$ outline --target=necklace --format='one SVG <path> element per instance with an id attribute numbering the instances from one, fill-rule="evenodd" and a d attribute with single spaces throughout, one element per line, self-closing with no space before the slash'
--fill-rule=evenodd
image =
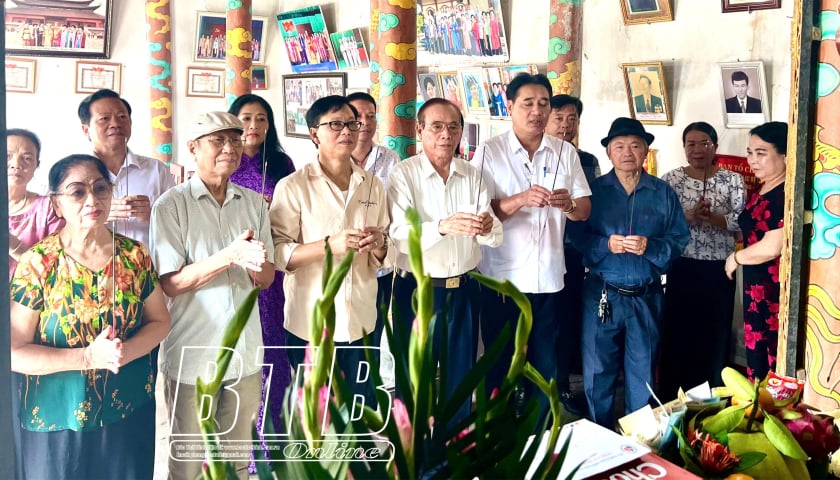
<path id="1" fill-rule="evenodd" d="M 30 196 L 28 190 L 24 195 L 22 201 L 15 202 L 15 207 L 17 208 L 12 208 L 13 203 L 9 202 L 8 216 L 10 216 L 19 214 L 23 212 L 29 204 Z"/>

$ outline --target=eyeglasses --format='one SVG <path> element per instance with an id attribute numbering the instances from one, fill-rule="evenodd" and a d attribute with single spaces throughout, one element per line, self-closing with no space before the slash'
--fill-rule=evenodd
<path id="1" fill-rule="evenodd" d="M 325 122 L 315 125 L 315 128 L 317 128 L 324 125 L 328 125 L 331 130 L 338 132 L 342 131 L 345 127 L 352 131 L 359 131 L 362 126 L 362 122 L 355 120 L 346 122 L 340 121 L 335 121 Z"/>
<path id="2" fill-rule="evenodd" d="M 457 123 L 451 123 L 447 124 L 442 122 L 434 122 L 429 124 L 424 124 L 424 127 L 428 129 L 434 133 L 441 133 L 445 128 L 450 133 L 456 134 L 462 130 L 462 126 Z"/>
<path id="3" fill-rule="evenodd" d="M 223 148 L 226 143 L 230 143 L 233 148 L 238 148 L 242 147 L 244 142 L 243 137 L 226 137 L 208 136 L 199 138 L 205 140 L 213 146 L 217 148 Z"/>
<path id="4" fill-rule="evenodd" d="M 79 182 L 75 182 L 65 186 L 61 192 L 53 192 L 50 194 L 57 196 L 64 196 L 68 197 L 75 202 L 81 202 L 87 197 L 88 192 L 92 193 L 96 200 L 103 200 L 111 198 L 113 187 L 108 181 L 101 179 L 90 184 L 86 184 Z"/>
<path id="5" fill-rule="evenodd" d="M 684 148 L 687 150 L 692 150 L 697 146 L 701 146 L 701 148 L 705 150 L 710 148 L 714 145 L 713 143 L 708 141 L 703 141 L 705 142 L 688 142 L 684 144 Z"/>

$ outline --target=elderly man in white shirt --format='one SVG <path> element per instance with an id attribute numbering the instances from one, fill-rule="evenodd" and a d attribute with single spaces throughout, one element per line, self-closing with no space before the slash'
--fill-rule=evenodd
<path id="1" fill-rule="evenodd" d="M 573 403 L 568 380 L 571 346 L 555 353 L 555 344 L 559 336 L 573 343 L 571 318 L 560 310 L 565 271 L 564 248 L 564 228 L 567 221 L 587 220 L 591 209 L 589 188 L 574 144 L 543 133 L 550 113 L 551 85 L 544 75 L 523 73 L 514 78 L 507 87 L 508 109 L 512 117 L 513 129 L 490 139 L 478 148 L 472 161 L 474 167 L 482 171 L 495 213 L 502 221 L 506 237 L 503 245 L 495 249 L 485 249 L 480 269 L 487 275 L 514 283 L 529 299 L 533 310 L 534 320 L 528 343 L 527 360 L 547 379 L 556 377 L 561 399 L 568 410 L 577 415 L 585 415 L 585 409 Z M 515 304 L 493 291 L 483 290 L 481 294 L 481 328 L 484 345 L 493 345 L 505 325 L 514 327 L 520 312 Z M 499 387 L 509 366 L 513 348 L 512 338 L 506 346 L 506 352 L 487 376 L 487 391 Z M 536 391 L 533 385 L 525 384 L 520 397 L 524 401 Z M 547 411 L 547 398 L 539 393 L 537 397 L 544 416 Z"/>
<path id="2" fill-rule="evenodd" d="M 230 182 L 229 177 L 240 165 L 243 148 L 241 121 L 234 115 L 224 112 L 211 112 L 194 118 L 188 133 L 188 149 L 196 159 L 197 172 L 190 180 L 166 192 L 155 204 L 152 211 L 151 250 L 172 317 L 172 329 L 161 348 L 161 372 L 165 377 L 165 398 L 172 420 L 171 437 L 183 441 L 195 439 L 200 432 L 196 407 L 196 384 L 199 377 L 209 382 L 215 373 L 217 355 L 225 328 L 254 287 L 268 288 L 274 280 L 274 248 L 265 248 L 272 243 L 265 201 L 260 194 Z M 263 351 L 262 333 L 258 309 L 254 307 L 234 349 L 235 354 L 212 407 L 212 414 L 223 440 L 250 441 L 252 420 L 261 403 Z M 178 449 L 173 449 L 169 461 L 169 479 L 194 479 L 202 473 L 202 458 L 178 457 Z M 235 459 L 238 478 L 248 479 L 248 450 Z"/>
<path id="3" fill-rule="evenodd" d="M 445 393 L 451 395 L 475 362 L 477 345 L 477 318 L 478 284 L 466 274 L 476 269 L 481 259 L 481 246 L 496 247 L 502 243 L 502 225 L 492 210 L 486 188 L 478 172 L 464 160 L 454 156 L 460 142 L 463 126 L 463 117 L 457 106 L 444 99 L 437 98 L 428 100 L 419 110 L 417 130 L 422 140 L 423 152 L 396 165 L 389 179 L 388 200 L 392 215 L 391 236 L 397 249 L 396 270 L 393 291 L 393 311 L 395 327 L 408 333 L 415 315 L 411 305 L 416 283 L 408 261 L 408 238 L 410 225 L 406 219 L 406 212 L 410 207 L 418 210 L 422 223 L 421 245 L 426 273 L 432 277 L 435 312 L 447 314 L 438 318 L 432 339 L 436 359 L 441 357 L 440 345 L 443 328 L 447 329 L 448 353 Z M 470 407 L 468 401 L 457 412 L 455 422 L 469 414 Z M 448 301 L 450 310 L 443 312 Z"/>
<path id="4" fill-rule="evenodd" d="M 156 159 L 137 155 L 130 151 L 127 144 L 132 132 L 131 108 L 128 102 L 112 90 L 102 89 L 88 96 L 80 102 L 77 113 L 82 125 L 82 131 L 92 143 L 94 156 L 103 161 L 110 172 L 110 180 L 114 185 L 112 202 L 108 220 L 113 223 L 111 228 L 128 237 L 140 241 L 145 245 L 149 245 L 149 225 L 152 205 L 164 192 L 175 185 L 175 180 L 165 165 Z"/>

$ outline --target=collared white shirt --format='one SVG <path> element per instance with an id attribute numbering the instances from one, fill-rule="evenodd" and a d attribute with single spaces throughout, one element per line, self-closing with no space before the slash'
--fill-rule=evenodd
<path id="1" fill-rule="evenodd" d="M 387 188 L 388 180 L 392 167 L 400 161 L 399 156 L 395 151 L 380 145 L 374 143 L 365 163 L 364 169 L 372 174 L 382 182 L 383 186 Z M 378 277 L 389 275 L 393 272 L 393 267 L 380 268 L 377 272 Z"/>
<path id="2" fill-rule="evenodd" d="M 286 272 L 283 285 L 286 300 L 284 306 L 284 327 L 294 335 L 306 340 L 310 340 L 310 320 L 315 303 L 322 295 L 323 262 L 317 262 L 289 271 L 287 266 L 294 251 L 299 245 L 324 240 L 326 236 L 337 234 L 344 229 L 374 226 L 387 233 L 390 218 L 388 213 L 384 188 L 381 182 L 372 175 L 351 162 L 352 173 L 346 197 L 334 182 L 326 176 L 317 159 L 277 183 L 269 213 L 275 250 L 276 268 Z M 336 323 L 333 337 L 335 341 L 346 342 L 360 340 L 365 332 L 373 332 L 377 317 L 377 269 L 392 264 L 393 253 L 391 247 L 381 263 L 372 252 L 355 255 L 349 272 L 337 293 L 335 303 Z M 339 264 L 343 257 L 334 256 L 334 264 Z"/>
<path id="3" fill-rule="evenodd" d="M 154 263 L 161 277 L 214 255 L 228 246 L 247 229 L 253 230 L 256 237 L 266 245 L 268 262 L 275 262 L 264 198 L 257 193 L 229 182 L 224 203 L 220 206 L 197 174 L 190 179 L 166 192 L 153 206 L 151 228 L 151 249 Z M 198 289 L 167 299 L 172 319 L 171 331 L 163 342 L 160 353 L 161 371 L 167 378 L 188 384 L 194 384 L 200 375 L 207 382 L 215 373 L 208 370 L 208 365 L 216 361 L 224 330 L 234 314 L 254 287 L 253 281 L 243 267 L 231 266 Z M 223 379 L 230 380 L 259 371 L 262 363 L 261 347 L 263 346 L 259 310 L 255 305 L 235 348 L 238 355 Z M 211 347 L 182 350 L 185 347 Z"/>
<path id="4" fill-rule="evenodd" d="M 565 263 L 564 252 L 564 234 L 566 218 L 561 209 L 554 207 L 524 207 L 503 222 L 505 241 L 496 249 L 483 248 L 484 256 L 479 269 L 484 273 L 495 278 L 510 280 L 524 293 L 550 293 L 560 291 L 564 286 Z M 531 160 L 512 130 L 487 140 L 478 147 L 472 160 L 473 167 L 482 172 L 491 199 L 502 200 L 528 189 L 532 183 L 539 184 L 548 189 L 568 188 L 573 198 L 591 196 L 590 190 L 575 147 L 570 143 L 546 134 Z"/>
<path id="5" fill-rule="evenodd" d="M 176 184 L 174 178 L 164 163 L 152 158 L 134 154 L 128 150 L 125 161 L 116 175 L 109 171 L 110 180 L 114 185 L 113 198 L 118 198 L 129 195 L 147 195 L 152 206 L 162 194 Z M 148 247 L 150 223 L 133 217 L 126 220 L 119 220 L 112 224 L 108 224 L 109 228 L 115 228 L 118 233 L 139 241 Z"/>
<path id="6" fill-rule="evenodd" d="M 464 160 L 456 157 L 451 161 L 449 178 L 445 182 L 423 152 L 401 162 L 393 168 L 388 185 L 388 201 L 392 216 L 391 237 L 397 249 L 396 267 L 411 271 L 408 258 L 408 235 L 411 227 L 405 215 L 409 207 L 418 210 L 422 224 L 421 245 L 426 273 L 434 278 L 445 278 L 460 275 L 476 268 L 481 260 L 481 245 L 496 247 L 502 243 L 502 224 L 492 211 L 486 186 L 480 179 L 479 173 Z M 493 219 L 492 231 L 486 236 L 470 237 L 438 234 L 438 225 L 440 221 L 466 209 L 474 213 L 489 212 Z"/>

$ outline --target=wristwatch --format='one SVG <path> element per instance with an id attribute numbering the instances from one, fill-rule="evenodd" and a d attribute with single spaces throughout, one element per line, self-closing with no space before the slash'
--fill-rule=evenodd
<path id="1" fill-rule="evenodd" d="M 567 210 L 562 211 L 567 214 L 573 213 L 576 209 L 577 207 L 576 203 L 574 199 L 571 199 L 571 208 Z"/>

